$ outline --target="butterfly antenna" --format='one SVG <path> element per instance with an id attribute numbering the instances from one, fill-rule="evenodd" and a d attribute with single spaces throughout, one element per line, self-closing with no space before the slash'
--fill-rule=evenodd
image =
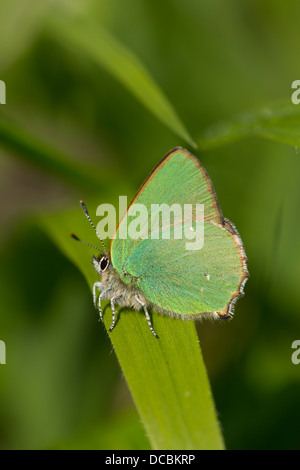
<path id="1" fill-rule="evenodd" d="M 75 234 L 71 233 L 69 233 L 69 236 L 76 240 L 77 241 L 78 241 L 102 253 L 102 254 L 106 254 L 104 252 L 97 247 L 93 245 L 78 238 Z"/>
<path id="2" fill-rule="evenodd" d="M 83 201 L 80 201 L 80 203 L 85 215 L 94 229 L 97 235 L 97 236 L 101 242 L 102 245 L 104 249 L 105 254 L 107 254 L 107 252 L 104 243 L 99 234 L 97 230 L 90 217 L 87 209 L 86 206 Z"/>

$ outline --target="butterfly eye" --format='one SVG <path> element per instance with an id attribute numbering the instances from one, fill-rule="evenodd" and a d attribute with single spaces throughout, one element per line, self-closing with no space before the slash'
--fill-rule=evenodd
<path id="1" fill-rule="evenodd" d="M 109 264 L 109 259 L 105 256 L 100 259 L 99 264 L 101 271 L 105 271 L 107 268 Z"/>

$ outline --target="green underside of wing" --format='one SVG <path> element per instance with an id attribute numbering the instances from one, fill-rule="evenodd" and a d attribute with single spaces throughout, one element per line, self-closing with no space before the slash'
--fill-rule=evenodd
<path id="1" fill-rule="evenodd" d="M 219 312 L 225 309 L 233 296 L 238 290 L 243 274 L 243 269 L 239 254 L 239 250 L 232 234 L 223 227 L 210 223 L 204 223 L 204 245 L 202 249 L 195 251 L 186 249 L 186 239 L 177 240 L 173 239 L 148 239 L 140 240 L 131 247 L 131 251 L 126 258 L 121 246 L 126 240 L 118 240 L 112 253 L 112 262 L 124 282 L 128 282 L 128 276 L 123 276 L 124 271 L 136 279 L 136 285 L 140 288 L 146 299 L 162 309 L 181 315 L 195 315 L 208 312 Z"/>
<path id="2" fill-rule="evenodd" d="M 182 315 L 198 315 L 202 313 L 223 312 L 237 292 L 243 276 L 243 266 L 240 256 L 241 249 L 237 245 L 237 238 L 222 226 L 223 219 L 210 181 L 204 169 L 196 159 L 182 149 L 178 149 L 164 159 L 142 187 L 126 215 L 122 220 L 113 240 L 111 248 L 112 263 L 125 283 L 133 282 L 142 292 L 147 300 L 167 311 Z M 197 250 L 187 249 L 186 243 L 192 242 L 185 237 L 189 229 L 197 233 L 201 222 L 196 207 L 198 203 L 204 205 L 204 246 Z M 165 218 L 166 213 L 162 211 L 153 228 L 153 218 L 161 210 L 154 205 L 164 205 L 175 210 L 167 212 L 169 223 Z M 187 221 L 184 210 L 186 203 L 193 208 Z M 184 235 L 180 240 L 174 233 L 180 226 Z M 131 230 L 134 227 L 140 238 L 133 239 Z M 140 204 L 140 212 L 132 213 L 132 210 L 137 208 L 136 204 Z M 182 221 L 177 220 L 182 211 Z M 169 229 L 169 237 L 164 238 Z"/>

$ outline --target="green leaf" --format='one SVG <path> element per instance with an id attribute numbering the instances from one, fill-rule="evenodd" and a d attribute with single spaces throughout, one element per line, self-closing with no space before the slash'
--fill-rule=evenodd
<path id="1" fill-rule="evenodd" d="M 143 314 L 123 308 L 119 315 L 117 324 L 110 336 L 114 348 L 151 442 L 154 449 L 221 449 L 223 444 L 218 425 L 205 368 L 202 357 L 194 322 L 160 316 L 158 313 L 153 314 L 153 325 L 160 339 L 156 339 L 151 333 Z M 105 324 L 108 329 L 111 322 L 110 308 L 106 308 Z"/>
<path id="2" fill-rule="evenodd" d="M 186 142 L 196 148 L 197 146 L 191 137 L 171 104 L 140 59 L 127 47 L 116 39 L 113 35 L 101 27 L 74 21 L 68 17 L 62 21 L 56 20 L 51 23 L 51 33 L 55 32 L 56 37 L 61 38 L 61 41 L 68 44 L 77 50 L 78 49 L 105 69 L 117 79 L 121 83 L 151 112 L 165 125 Z"/>
<path id="3" fill-rule="evenodd" d="M 295 146 L 300 146 L 300 106 L 285 102 L 283 103 L 275 104 L 259 109 L 241 114 L 232 119 L 219 122 L 207 128 L 199 137 L 197 141 L 201 150 L 209 150 L 240 139 L 253 136 L 267 139 Z"/>
<path id="4" fill-rule="evenodd" d="M 118 312 L 115 329 L 109 335 L 123 372 L 152 446 L 155 449 L 223 449 L 224 445 L 217 418 L 205 367 L 194 322 L 176 319 L 153 312 L 152 316 L 153 326 L 160 339 L 155 338 L 151 333 L 143 313 L 127 309 L 122 309 Z M 77 226 L 80 209 L 74 214 L 66 213 L 54 216 L 47 216 L 40 220 L 41 226 L 61 249 L 83 272 L 91 288 L 97 277 L 92 268 L 88 248 L 66 237 L 72 226 Z M 108 304 L 104 309 L 104 322 L 107 330 L 111 323 L 111 310 Z M 82 231 L 90 231 L 89 223 L 82 223 Z"/>

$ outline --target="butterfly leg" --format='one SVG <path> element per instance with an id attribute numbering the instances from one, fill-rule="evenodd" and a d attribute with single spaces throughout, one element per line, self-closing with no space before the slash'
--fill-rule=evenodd
<path id="1" fill-rule="evenodd" d="M 115 325 L 115 317 L 116 313 L 115 308 L 115 300 L 121 295 L 117 295 L 113 297 L 112 297 L 110 301 L 111 302 L 112 316 L 112 323 L 109 329 L 109 331 L 110 333 L 113 329 Z"/>
<path id="2" fill-rule="evenodd" d="M 93 300 L 95 308 L 97 308 L 97 290 L 102 290 L 103 288 L 102 284 L 100 282 L 96 282 L 95 284 L 94 282 L 93 289 Z"/>
<path id="3" fill-rule="evenodd" d="M 101 300 L 104 296 L 105 298 L 106 293 L 111 290 L 110 286 L 109 288 L 105 290 L 99 295 L 98 302 L 98 306 L 99 316 L 100 316 L 99 320 L 103 321 L 102 310 L 101 304 Z M 98 283 L 96 284 L 101 284 L 99 283 Z"/>
<path id="4" fill-rule="evenodd" d="M 155 332 L 152 325 L 151 320 L 146 306 L 136 295 L 136 299 L 138 303 L 142 306 L 145 313 L 146 318 L 149 326 L 150 330 L 155 337 L 158 338 L 159 338 L 157 334 Z"/>

